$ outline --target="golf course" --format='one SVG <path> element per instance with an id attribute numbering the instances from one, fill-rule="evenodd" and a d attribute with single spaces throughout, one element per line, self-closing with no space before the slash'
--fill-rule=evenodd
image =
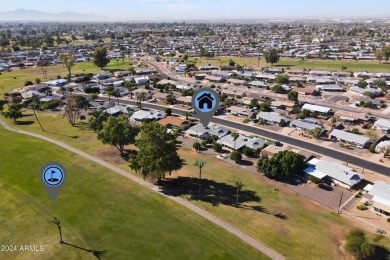
<path id="1" fill-rule="evenodd" d="M 93 255 L 82 250 L 60 244 L 58 229 L 51 221 L 56 217 L 61 220 L 63 240 L 83 248 L 98 250 L 108 250 L 105 259 L 265 259 L 266 257 L 250 246 L 215 225 L 177 204 L 155 193 L 140 186 L 121 176 L 61 148 L 38 139 L 10 132 L 0 126 L 0 177 L 0 208 L 0 220 L 2 224 L 0 239 L 3 245 L 29 245 L 44 246 L 44 252 L 0 252 L 0 259 L 95 259 Z M 39 178 L 41 166 L 50 161 L 57 161 L 64 165 L 68 173 L 68 179 L 57 200 L 51 201 L 43 188 Z"/>

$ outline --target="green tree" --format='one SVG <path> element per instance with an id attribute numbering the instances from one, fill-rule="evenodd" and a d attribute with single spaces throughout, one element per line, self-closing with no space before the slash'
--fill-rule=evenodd
<path id="1" fill-rule="evenodd" d="M 171 108 L 167 108 L 163 111 L 168 115 L 166 116 L 171 116 L 172 114 L 172 109 Z"/>
<path id="2" fill-rule="evenodd" d="M 36 78 L 35 80 L 36 84 L 40 84 L 41 83 L 41 79 L 40 78 Z"/>
<path id="3" fill-rule="evenodd" d="M 234 60 L 230 59 L 229 62 L 229 66 L 235 66 L 235 64 Z"/>
<path id="4" fill-rule="evenodd" d="M 214 143 L 213 146 L 214 151 L 219 153 L 220 152 L 222 151 L 222 145 L 218 143 Z"/>
<path id="5" fill-rule="evenodd" d="M 282 94 L 286 92 L 284 88 L 280 85 L 277 84 L 273 86 L 271 90 L 276 93 L 280 93 Z"/>
<path id="6" fill-rule="evenodd" d="M 192 146 L 196 151 L 199 151 L 201 147 L 201 144 L 198 142 L 194 142 Z"/>
<path id="7" fill-rule="evenodd" d="M 98 100 L 98 94 L 96 93 L 91 93 L 90 92 L 89 96 L 94 102 L 97 98 Z"/>
<path id="8" fill-rule="evenodd" d="M 129 124 L 127 116 L 122 115 L 118 117 L 111 117 L 113 116 L 108 117 L 107 121 L 103 123 L 103 129 L 99 130 L 97 135 L 98 139 L 102 141 L 103 144 L 108 144 L 116 147 L 119 151 L 122 156 L 124 155 L 124 149 L 125 145 L 131 144 L 135 142 L 135 138 L 139 132 L 139 127 Z"/>
<path id="9" fill-rule="evenodd" d="M 260 104 L 260 111 L 264 112 L 268 112 L 272 111 L 271 106 L 272 105 L 268 102 L 264 102 Z"/>
<path id="10" fill-rule="evenodd" d="M 288 100 L 289 100 L 293 101 L 298 102 L 298 94 L 299 96 L 298 92 L 294 91 L 290 91 L 287 96 L 288 96 Z"/>
<path id="11" fill-rule="evenodd" d="M 282 127 L 286 127 L 288 125 L 287 122 L 283 119 L 281 119 L 279 123 L 279 126 Z"/>
<path id="12" fill-rule="evenodd" d="M 239 138 L 239 134 L 237 132 L 233 132 L 232 131 L 231 136 L 234 142 L 234 148 L 232 149 L 236 150 L 236 140 Z"/>
<path id="13" fill-rule="evenodd" d="M 313 129 L 308 132 L 315 137 L 317 139 L 319 138 L 322 133 L 322 129 L 319 127 L 317 127 Z"/>
<path id="14" fill-rule="evenodd" d="M 89 113 L 91 116 L 89 120 L 89 127 L 96 132 L 100 131 L 103 127 L 103 123 L 107 120 L 108 116 L 108 114 L 103 111 L 105 110 L 94 110 Z"/>
<path id="15" fill-rule="evenodd" d="M 363 231 L 359 229 L 352 229 L 346 236 L 346 241 L 345 248 L 346 252 L 350 254 L 356 258 L 357 259 L 372 259 L 375 254 L 375 246 L 369 243 L 367 240 Z"/>
<path id="16" fill-rule="evenodd" d="M 273 64 L 278 62 L 279 60 L 279 55 L 277 51 L 278 50 L 272 49 L 271 50 L 265 53 L 265 58 L 267 63 L 271 63 L 272 66 Z"/>
<path id="17" fill-rule="evenodd" d="M 357 84 L 358 87 L 361 88 L 366 88 L 366 87 L 368 84 L 366 81 L 362 80 L 360 80 Z"/>
<path id="18" fill-rule="evenodd" d="M 74 67 L 75 63 L 75 56 L 72 54 L 68 53 L 64 53 L 59 55 L 59 59 L 62 61 L 63 65 L 67 68 L 68 72 L 69 79 L 71 76 L 71 69 Z"/>
<path id="19" fill-rule="evenodd" d="M 0 113 L 3 113 L 4 109 L 4 104 L 6 103 L 2 100 L 0 100 Z"/>
<path id="20" fill-rule="evenodd" d="M 142 102 L 145 98 L 146 97 L 146 93 L 144 92 L 140 92 L 137 94 L 137 98 L 138 102 L 137 102 L 140 109 L 142 109 Z"/>
<path id="21" fill-rule="evenodd" d="M 276 79 L 276 83 L 281 84 L 288 84 L 289 82 L 289 76 L 285 74 L 281 74 L 277 76 Z"/>
<path id="22" fill-rule="evenodd" d="M 390 57 L 390 46 L 387 46 L 382 49 L 384 59 L 386 60 L 386 64 L 387 63 Z"/>
<path id="23" fill-rule="evenodd" d="M 96 48 L 93 54 L 93 64 L 103 70 L 107 65 L 110 61 L 107 57 L 107 51 L 106 47 L 102 46 L 101 46 L 97 48 Z"/>
<path id="24" fill-rule="evenodd" d="M 276 179 L 281 179 L 285 177 L 289 177 L 292 175 L 302 175 L 304 170 L 306 166 L 304 161 L 305 157 L 292 151 L 286 150 L 277 153 L 272 156 L 272 158 L 264 157 L 260 158 L 257 163 L 257 167 L 258 171 L 262 172 L 268 177 Z"/>
<path id="25" fill-rule="evenodd" d="M 383 56 L 383 51 L 379 50 L 375 52 L 375 58 L 377 59 L 379 63 L 381 63 L 381 59 L 382 61 L 384 54 Z"/>
<path id="26" fill-rule="evenodd" d="M 252 157 L 254 156 L 256 151 L 255 150 L 250 148 L 246 146 L 245 146 L 242 151 L 243 154 L 248 157 Z"/>
<path id="27" fill-rule="evenodd" d="M 189 118 L 191 115 L 191 113 L 189 112 L 185 112 L 184 115 L 186 118 L 186 120 L 189 120 Z"/>
<path id="28" fill-rule="evenodd" d="M 199 179 L 201 179 L 202 174 L 202 170 L 206 163 L 205 161 L 201 160 L 200 161 L 196 160 L 195 164 L 193 165 L 199 168 Z"/>
<path id="29" fill-rule="evenodd" d="M 365 96 L 370 98 L 374 98 L 375 96 L 375 94 L 374 93 L 369 91 L 366 91 L 362 94 Z"/>
<path id="30" fill-rule="evenodd" d="M 230 159 L 234 161 L 236 163 L 237 163 L 242 160 L 242 154 L 236 151 L 233 151 L 230 156 Z"/>
<path id="31" fill-rule="evenodd" d="M 240 206 L 239 205 L 239 195 L 241 191 L 244 186 L 244 185 L 241 181 L 237 180 L 235 181 L 236 193 L 236 207 Z"/>
<path id="32" fill-rule="evenodd" d="M 182 166 L 182 161 L 177 153 L 176 142 L 176 137 L 173 135 L 166 132 L 166 127 L 154 122 L 149 122 L 142 125 L 140 134 L 137 138 L 135 145 L 140 149 L 135 156 L 130 157 L 129 161 L 130 163 L 130 167 L 145 178 L 151 175 L 156 176 L 159 181 L 165 177 L 166 173 L 171 173 L 172 171 L 180 169 Z"/>
<path id="33" fill-rule="evenodd" d="M 9 105 L 8 111 L 4 112 L 4 116 L 7 118 L 10 118 L 14 120 L 14 123 L 16 123 L 16 120 L 23 117 L 22 111 L 22 107 L 21 104 L 13 103 Z"/>

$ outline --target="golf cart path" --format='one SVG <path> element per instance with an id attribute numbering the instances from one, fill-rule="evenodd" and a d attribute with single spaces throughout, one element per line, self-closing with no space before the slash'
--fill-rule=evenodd
<path id="1" fill-rule="evenodd" d="M 26 131 L 15 129 L 7 125 L 4 121 L 0 119 L 0 124 L 6 129 L 13 132 L 30 136 L 41 139 L 56 145 L 92 161 L 113 171 L 159 194 L 176 202 L 190 210 L 205 218 L 229 232 L 255 248 L 264 254 L 273 259 L 286 259 L 284 256 L 263 244 L 254 239 L 243 232 L 222 220 L 216 217 L 204 210 L 192 204 L 185 199 L 164 194 L 160 191 L 159 187 L 151 183 L 147 182 L 142 179 L 104 161 L 84 152 L 64 143 L 48 137 L 34 133 Z"/>

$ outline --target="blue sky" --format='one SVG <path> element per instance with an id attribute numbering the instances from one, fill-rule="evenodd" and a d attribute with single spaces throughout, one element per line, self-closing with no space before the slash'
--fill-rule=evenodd
<path id="1" fill-rule="evenodd" d="M 128 20 L 169 19 L 173 20 L 178 19 L 194 20 L 199 19 L 241 19 L 246 18 L 250 19 L 289 18 L 342 18 L 379 17 L 390 16 L 390 1 L 386 0 L 372 0 L 368 1 L 358 0 L 245 0 L 65 0 L 61 1 L 51 0 L 18 0 L 16 1 L 1 1 L 1 11 L 8 11 L 20 8 L 31 9 L 50 12 L 56 12 L 69 11 L 81 13 L 93 13 L 101 15 L 113 20 Z"/>

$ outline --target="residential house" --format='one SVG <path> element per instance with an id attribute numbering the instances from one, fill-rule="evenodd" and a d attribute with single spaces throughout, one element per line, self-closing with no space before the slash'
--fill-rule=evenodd
<path id="1" fill-rule="evenodd" d="M 325 114 L 326 115 L 332 112 L 332 110 L 331 108 L 315 105 L 309 104 L 307 103 L 302 106 L 303 111 L 304 110 L 307 110 L 311 112 L 317 112 L 321 114 Z"/>
<path id="2" fill-rule="evenodd" d="M 161 111 L 152 111 L 140 110 L 135 112 L 134 112 L 132 116 L 130 118 L 131 121 L 136 122 L 141 122 L 147 119 L 152 121 L 162 119 L 166 117 L 167 116 L 165 112 Z"/>
<path id="3" fill-rule="evenodd" d="M 356 172 L 352 169 L 341 164 L 337 162 L 331 162 L 314 158 L 307 163 L 308 167 L 303 171 L 306 173 L 317 178 L 326 182 L 330 182 L 334 185 L 343 187 L 347 189 L 351 189 L 354 186 L 361 182 L 365 178 Z"/>
<path id="4" fill-rule="evenodd" d="M 239 133 L 239 137 L 235 140 L 232 139 L 234 138 L 230 135 L 226 135 L 218 140 L 217 143 L 221 144 L 222 146 L 232 150 L 240 150 L 244 147 L 246 146 L 252 149 L 257 150 L 263 148 L 265 144 L 265 141 L 260 138 L 252 137 L 247 137 L 246 135 L 240 134 Z"/>
<path id="5" fill-rule="evenodd" d="M 390 120 L 386 119 L 381 119 L 377 120 L 374 124 L 374 129 L 381 131 L 383 133 L 389 133 L 390 131 Z"/>
<path id="6" fill-rule="evenodd" d="M 385 140 L 387 141 L 382 141 L 377 144 L 375 148 L 375 152 L 380 153 L 382 152 L 382 149 L 387 148 L 389 148 L 390 146 L 390 140 Z"/>
<path id="7" fill-rule="evenodd" d="M 370 207 L 374 212 L 379 213 L 385 216 L 390 216 L 390 185 L 386 183 L 378 181 L 379 182 L 375 182 L 364 197 Z"/>
<path id="8" fill-rule="evenodd" d="M 280 115 L 279 113 L 275 112 L 259 112 L 256 117 L 257 120 L 259 120 L 261 119 L 265 121 L 265 123 L 274 124 L 279 124 L 283 119 L 287 124 L 290 120 L 289 119 Z"/>
<path id="9" fill-rule="evenodd" d="M 334 139 L 336 139 L 340 141 L 352 144 L 360 148 L 364 148 L 368 146 L 370 143 L 370 138 L 360 135 L 351 133 L 336 129 L 332 129 L 334 130 L 330 133 L 330 137 Z"/>
<path id="10" fill-rule="evenodd" d="M 171 116 L 167 116 L 167 117 L 162 119 L 158 121 L 159 123 L 160 124 L 165 126 L 169 128 L 173 127 L 172 126 L 180 128 L 181 130 L 185 130 L 186 129 L 190 126 L 190 122 L 187 120 L 179 117 Z"/>
<path id="11" fill-rule="evenodd" d="M 360 98 L 355 100 L 355 105 L 360 106 L 362 104 L 364 105 L 371 104 L 371 107 L 374 108 L 381 108 L 385 106 L 385 102 L 381 100 L 368 98 Z"/>
<path id="12" fill-rule="evenodd" d="M 290 126 L 293 127 L 298 128 L 296 129 L 307 131 L 311 131 L 317 128 L 320 128 L 322 133 L 326 130 L 322 125 L 311 122 L 309 120 L 301 119 L 303 120 L 300 119 L 296 120 L 295 120 L 290 123 Z"/>
<path id="13" fill-rule="evenodd" d="M 254 114 L 251 110 L 243 107 L 235 106 L 231 106 L 226 109 L 228 113 L 235 115 L 237 115 L 241 117 L 252 118 Z"/>
<path id="14" fill-rule="evenodd" d="M 190 96 L 178 96 L 177 98 L 176 96 L 176 100 L 175 98 L 177 104 L 180 104 L 188 106 L 192 106 L 192 97 Z"/>
<path id="15" fill-rule="evenodd" d="M 328 85 L 316 85 L 316 91 L 335 92 L 344 92 L 345 90 L 340 85 L 336 84 L 330 84 Z"/>
<path id="16" fill-rule="evenodd" d="M 355 87 L 351 87 L 350 90 L 350 92 L 363 96 L 365 92 L 369 92 L 373 94 L 375 96 L 379 96 L 381 92 L 380 91 L 380 90 L 373 88 L 363 88 Z"/>

